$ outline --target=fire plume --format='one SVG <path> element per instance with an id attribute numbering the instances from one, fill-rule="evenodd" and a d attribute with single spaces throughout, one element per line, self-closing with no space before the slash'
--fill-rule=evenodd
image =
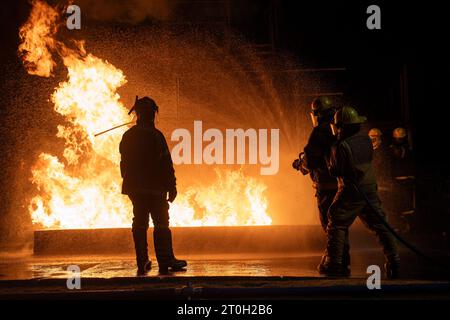
<path id="1" fill-rule="evenodd" d="M 57 138 L 64 140 L 64 150 L 61 158 L 46 152 L 41 153 L 32 170 L 31 179 L 38 192 L 29 202 L 29 210 L 33 222 L 37 227 L 62 229 L 126 227 L 131 226 L 132 210 L 131 204 L 126 196 L 121 195 L 121 179 L 119 169 L 120 156 L 118 150 L 119 143 L 126 128 L 122 128 L 98 137 L 94 136 L 99 130 L 130 121 L 127 108 L 121 103 L 117 89 L 126 82 L 123 72 L 108 62 L 85 52 L 83 42 L 76 43 L 75 49 L 70 49 L 54 38 L 60 16 L 57 10 L 42 1 L 35 0 L 29 19 L 20 29 L 21 44 L 18 51 L 29 74 L 49 77 L 56 66 L 51 54 L 57 53 L 62 59 L 64 65 L 67 69 L 67 79 L 59 84 L 51 96 L 55 111 L 64 116 L 65 121 L 57 127 Z M 216 170 L 216 180 L 208 185 L 196 185 L 180 191 L 179 196 L 170 209 L 172 225 L 181 226 L 225 225 L 262 225 L 271 224 L 271 219 L 267 212 L 267 200 L 264 194 L 266 186 L 255 178 L 244 176 L 243 171 Z"/>

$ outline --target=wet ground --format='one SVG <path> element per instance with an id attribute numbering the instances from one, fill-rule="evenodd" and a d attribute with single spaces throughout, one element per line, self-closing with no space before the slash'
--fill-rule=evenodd
<path id="1" fill-rule="evenodd" d="M 313 254 L 312 255 L 294 256 L 289 257 L 272 255 L 264 256 L 239 255 L 201 256 L 186 256 L 180 257 L 188 260 L 189 265 L 185 272 L 172 273 L 172 276 L 194 277 L 241 276 L 255 277 L 280 276 L 294 276 L 309 277 L 318 276 L 315 267 L 320 256 Z M 68 265 L 76 265 L 81 268 L 81 278 L 100 278 L 133 277 L 136 273 L 135 258 L 131 256 L 98 256 L 85 256 L 25 257 L 17 259 L 10 259 L 0 263 L 0 280 L 48 279 L 57 278 L 66 278 Z M 153 257 L 152 261 L 154 265 L 148 277 L 158 276 L 157 263 Z M 361 276 L 363 270 L 355 270 L 355 274 Z"/>
<path id="2" fill-rule="evenodd" d="M 329 279 L 319 276 L 316 270 L 316 266 L 320 259 L 320 253 L 311 253 L 299 255 L 232 255 L 184 256 L 190 263 L 186 271 L 160 276 L 154 259 L 154 267 L 146 278 L 135 278 L 135 264 L 133 256 L 73 256 L 35 257 L 26 255 L 21 257 L 2 257 L 0 264 L 0 298 L 42 298 L 74 296 L 115 298 L 116 297 L 184 297 L 188 295 L 202 294 L 212 298 L 216 294 L 222 297 L 225 293 L 250 297 L 268 296 L 287 297 L 342 296 L 367 293 L 366 281 L 368 276 L 366 270 L 369 265 L 379 265 L 382 270 L 383 259 L 382 254 L 376 250 L 367 250 L 352 252 L 352 275 L 350 279 Z M 390 289 L 394 296 L 430 298 L 450 298 L 450 278 L 448 273 L 425 264 L 412 255 L 405 253 L 403 257 L 402 280 L 390 281 L 383 279 L 384 289 Z M 69 274 L 67 268 L 71 265 L 78 265 L 81 271 L 82 290 L 76 292 L 67 290 L 66 281 Z"/>

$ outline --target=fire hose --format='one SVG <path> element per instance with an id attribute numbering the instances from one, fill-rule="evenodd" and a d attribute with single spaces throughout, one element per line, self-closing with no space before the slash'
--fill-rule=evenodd
<path id="1" fill-rule="evenodd" d="M 389 224 L 384 217 L 379 211 L 371 202 L 366 194 L 362 190 L 354 181 L 350 181 L 351 184 L 360 195 L 362 196 L 369 207 L 376 215 L 380 223 L 384 225 L 387 229 L 397 240 L 414 253 L 418 256 L 423 258 L 427 261 L 433 264 L 446 269 L 447 271 L 450 269 L 450 265 L 443 261 L 438 260 L 427 255 L 401 237 Z"/>

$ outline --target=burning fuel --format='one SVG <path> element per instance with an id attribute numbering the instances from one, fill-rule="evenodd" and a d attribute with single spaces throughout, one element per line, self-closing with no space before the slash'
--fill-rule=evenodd
<path id="1" fill-rule="evenodd" d="M 28 206 L 34 225 L 46 228 L 92 228 L 129 227 L 131 223 L 132 209 L 128 199 L 120 195 L 120 182 L 118 145 L 126 127 L 119 128 L 107 135 L 94 137 L 100 128 L 107 128 L 114 124 L 129 122 L 128 111 L 121 102 L 117 89 L 126 83 L 126 77 L 122 71 L 110 63 L 86 52 L 83 42 L 72 42 L 70 47 L 55 38 L 60 22 L 60 13 L 42 1 L 35 0 L 29 19 L 20 29 L 21 44 L 18 51 L 29 74 L 50 77 L 56 64 L 52 55 L 58 55 L 67 69 L 67 79 L 59 84 L 51 96 L 55 111 L 64 117 L 65 121 L 57 126 L 57 138 L 64 140 L 65 146 L 62 157 L 42 151 L 32 170 L 31 180 L 36 188 L 36 193 Z M 268 203 L 264 193 L 266 189 L 265 184 L 255 178 L 245 176 L 242 171 L 216 170 L 216 179 L 209 184 L 205 185 L 198 184 L 180 191 L 180 196 L 171 208 L 171 224 L 177 226 L 228 225 L 264 225 L 271 224 L 272 220 L 267 211 Z"/>

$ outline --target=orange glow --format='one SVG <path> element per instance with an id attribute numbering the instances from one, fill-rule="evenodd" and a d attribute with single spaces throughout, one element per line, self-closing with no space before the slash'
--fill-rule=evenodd
<path id="1" fill-rule="evenodd" d="M 52 49 L 56 46 L 56 42 L 53 37 L 56 32 L 57 27 L 56 23 L 58 15 L 54 8 L 41 1 L 33 0 L 32 3 L 33 7 L 28 20 L 20 29 L 19 34 L 21 41 L 18 51 L 22 59 L 27 70 L 30 74 L 48 77 L 52 73 L 55 63 L 52 58 L 50 51 Z"/>
<path id="2" fill-rule="evenodd" d="M 19 50 L 29 73 L 44 76 L 50 76 L 54 65 L 51 53 L 56 52 L 60 55 L 68 72 L 67 79 L 58 85 L 51 97 L 55 111 L 64 116 L 66 121 L 58 126 L 57 138 L 63 139 L 65 143 L 62 158 L 48 153 L 41 153 L 37 162 L 32 169 L 32 183 L 36 186 L 37 194 L 32 198 L 29 208 L 33 223 L 38 227 L 60 229 L 130 227 L 132 215 L 131 203 L 126 196 L 121 195 L 121 183 L 118 146 L 122 135 L 128 128 L 124 127 L 94 138 L 95 133 L 112 126 L 130 121 L 127 110 L 121 102 L 117 89 L 127 81 L 122 71 L 106 61 L 85 52 L 83 43 L 76 43 L 76 49 L 69 49 L 62 43 L 53 38 L 58 14 L 54 9 L 40 1 L 34 1 L 31 15 L 20 31 L 22 43 Z M 193 186 L 179 192 L 179 196 L 171 206 L 171 225 L 178 226 L 257 225 L 269 225 L 272 221 L 267 212 L 267 199 L 264 194 L 266 187 L 262 182 L 255 178 L 244 176 L 243 171 L 216 170 L 216 179 L 208 185 Z"/>

